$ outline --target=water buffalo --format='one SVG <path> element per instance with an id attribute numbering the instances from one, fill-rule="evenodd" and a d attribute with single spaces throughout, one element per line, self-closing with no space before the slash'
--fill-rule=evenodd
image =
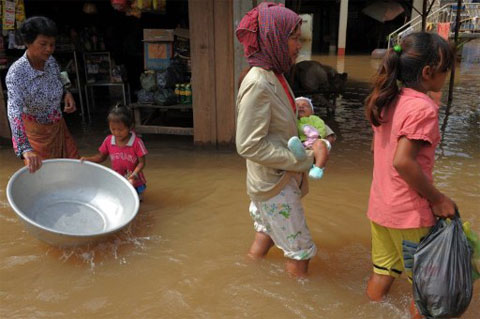
<path id="1" fill-rule="evenodd" d="M 316 61 L 301 61 L 293 67 L 288 77 L 290 85 L 296 96 L 311 96 L 315 105 L 321 105 L 326 106 L 328 112 L 334 112 L 335 110 L 336 98 L 343 94 L 347 79 L 347 73 L 339 73 L 333 68 L 327 65 L 324 65 Z"/>

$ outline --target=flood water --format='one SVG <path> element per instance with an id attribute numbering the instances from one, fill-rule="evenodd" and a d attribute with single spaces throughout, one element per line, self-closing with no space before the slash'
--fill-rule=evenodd
<path id="1" fill-rule="evenodd" d="M 369 223 L 365 215 L 371 178 L 372 160 L 369 150 L 371 131 L 363 115 L 362 102 L 368 91 L 367 83 L 377 67 L 378 61 L 366 56 L 354 56 L 345 58 L 344 67 L 349 74 L 349 84 L 334 116 L 327 117 L 324 109 L 319 112 L 338 135 L 324 178 L 310 183 L 310 192 L 304 199 L 307 221 L 320 252 L 311 260 L 309 279 L 297 280 L 289 278 L 284 270 L 284 260 L 280 251 L 274 247 L 262 262 L 251 262 L 245 256 L 254 236 L 253 224 L 248 213 L 249 201 L 245 192 L 245 163 L 234 151 L 199 150 L 193 147 L 191 138 L 147 135 L 143 139 L 150 152 L 145 170 L 148 186 L 139 214 L 129 227 L 102 243 L 89 247 L 70 249 L 54 248 L 30 236 L 7 202 L 5 190 L 9 177 L 22 166 L 8 146 L 2 146 L 0 153 L 0 318 L 288 318 L 365 319 L 370 318 L 407 319 L 411 287 L 404 278 L 396 281 L 387 300 L 381 303 L 369 302 L 364 293 L 367 279 L 371 272 Z M 480 71 L 468 68 L 457 80 L 453 105 L 450 110 L 442 105 L 440 121 L 443 139 L 438 150 L 434 177 L 439 188 L 455 200 L 464 219 L 472 222 L 475 232 L 480 233 L 480 109 L 478 97 L 480 92 Z M 101 119 L 96 127 L 83 129 L 79 126 L 71 125 L 82 155 L 94 153 L 107 133 Z M 480 285 L 477 281 L 471 306 L 462 318 L 472 319 L 480 317 Z M 336 67 L 340 62 L 335 57 L 322 56 L 314 58 Z"/>

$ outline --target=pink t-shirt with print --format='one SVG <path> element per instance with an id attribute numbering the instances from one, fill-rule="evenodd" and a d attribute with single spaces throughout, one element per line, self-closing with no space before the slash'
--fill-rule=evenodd
<path id="1" fill-rule="evenodd" d="M 427 200 L 409 186 L 400 176 L 393 166 L 393 161 L 399 138 L 403 136 L 411 140 L 422 140 L 428 142 L 419 152 L 416 159 L 429 181 L 433 181 L 432 173 L 435 159 L 435 150 L 440 140 L 438 116 L 438 106 L 427 95 L 412 89 L 404 88 L 393 106 L 383 115 L 385 122 L 378 127 L 373 127 L 374 133 L 374 159 L 373 180 L 371 185 L 367 216 L 374 222 L 385 227 L 400 229 L 426 227 L 434 225 L 436 221 Z"/>
<path id="2" fill-rule="evenodd" d="M 131 132 L 131 137 L 125 146 L 118 146 L 113 135 L 107 136 L 98 150 L 103 154 L 109 155 L 111 161 L 112 169 L 124 176 L 129 172 L 129 173 L 133 172 L 138 163 L 138 159 L 148 154 L 146 149 L 142 140 L 136 136 L 134 132 Z M 146 184 L 146 180 L 144 176 L 143 172 L 139 172 L 138 178 L 133 186 L 136 187 Z"/>

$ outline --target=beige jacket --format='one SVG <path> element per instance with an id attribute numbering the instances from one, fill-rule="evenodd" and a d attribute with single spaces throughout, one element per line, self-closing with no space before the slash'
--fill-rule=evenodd
<path id="1" fill-rule="evenodd" d="M 313 151 L 307 151 L 307 159 L 298 162 L 287 147 L 288 140 L 293 136 L 297 136 L 296 115 L 293 111 L 288 98 L 281 84 L 272 71 L 268 71 L 258 67 L 252 67 L 244 79 L 238 93 L 237 99 L 238 115 L 237 119 L 236 142 L 237 152 L 246 159 L 247 171 L 247 192 L 252 200 L 265 201 L 277 195 L 283 188 L 291 177 L 295 177 L 304 196 L 308 191 L 308 179 L 306 174 L 313 164 Z"/>

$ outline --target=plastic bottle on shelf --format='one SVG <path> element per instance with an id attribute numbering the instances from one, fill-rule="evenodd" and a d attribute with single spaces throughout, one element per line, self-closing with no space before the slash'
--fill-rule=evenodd
<path id="1" fill-rule="evenodd" d="M 185 84 L 181 84 L 180 87 L 180 102 L 179 100 L 180 104 L 181 104 L 185 103 L 186 93 L 186 91 Z"/>
<path id="2" fill-rule="evenodd" d="M 177 83 L 175 85 L 175 89 L 174 93 L 175 91 L 176 101 L 178 103 L 180 103 L 180 97 L 181 99 L 180 90 L 180 85 L 181 84 Z"/>
<path id="3" fill-rule="evenodd" d="M 187 104 L 193 103 L 192 102 L 192 96 L 191 85 L 189 82 L 187 85 L 186 83 L 185 95 L 185 99 L 184 103 Z"/>

